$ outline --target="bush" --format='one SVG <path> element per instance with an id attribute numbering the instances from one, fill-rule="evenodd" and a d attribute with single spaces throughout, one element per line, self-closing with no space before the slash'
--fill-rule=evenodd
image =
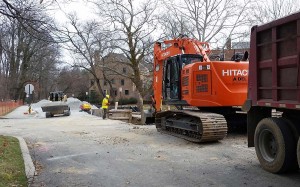
<path id="1" fill-rule="evenodd" d="M 87 98 L 85 92 L 82 92 L 78 94 L 77 98 L 82 101 L 86 100 Z"/>
<path id="2" fill-rule="evenodd" d="M 130 98 L 122 98 L 118 100 L 118 104 L 120 105 L 135 104 L 137 103 L 137 99 L 132 97 Z"/>
<path id="3" fill-rule="evenodd" d="M 138 103 L 138 100 L 135 98 L 132 97 L 128 99 L 128 103 L 129 102 L 128 104 L 136 104 Z"/>
<path id="4" fill-rule="evenodd" d="M 103 100 L 102 96 L 99 96 L 101 95 L 95 92 L 91 92 L 90 95 L 89 102 L 92 104 L 102 104 L 102 98 Z"/>

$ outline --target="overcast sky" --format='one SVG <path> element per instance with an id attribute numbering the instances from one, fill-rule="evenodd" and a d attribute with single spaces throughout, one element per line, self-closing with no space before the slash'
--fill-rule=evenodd
<path id="1" fill-rule="evenodd" d="M 87 20 L 95 18 L 95 16 L 93 12 L 94 11 L 92 5 L 90 4 L 85 3 L 81 1 L 80 2 L 76 1 L 77 2 L 71 2 L 62 4 L 62 3 L 59 4 L 60 8 L 56 7 L 55 8 L 54 10 L 50 10 L 50 15 L 54 17 L 57 21 L 58 23 L 63 24 L 68 21 L 65 15 L 68 14 L 75 12 L 80 20 Z"/>
<path id="2" fill-rule="evenodd" d="M 62 3 L 58 4 L 54 4 L 54 8 L 53 9 L 49 9 L 48 11 L 51 17 L 55 18 L 57 24 L 60 25 L 66 26 L 66 22 L 67 24 L 69 22 L 66 16 L 68 14 L 74 13 L 75 12 L 80 21 L 89 20 L 90 20 L 96 17 L 94 13 L 93 12 L 93 7 L 89 4 L 85 3 L 81 1 L 74 1 L 76 2 Z M 73 59 L 71 58 L 72 54 L 68 51 L 64 49 L 60 49 L 62 50 L 62 59 L 60 60 L 70 63 L 72 63 Z"/>

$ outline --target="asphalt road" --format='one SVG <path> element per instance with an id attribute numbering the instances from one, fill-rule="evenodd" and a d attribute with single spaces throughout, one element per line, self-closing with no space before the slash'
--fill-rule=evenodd
<path id="1" fill-rule="evenodd" d="M 261 168 L 255 154 L 254 148 L 247 148 L 246 135 L 229 135 L 223 140 L 216 143 L 196 144 L 168 135 L 157 132 L 154 126 L 137 126 L 115 120 L 105 120 L 74 109 L 69 117 L 63 117 L 45 118 L 41 112 L 30 115 L 23 114 L 28 107 L 20 107 L 4 119 L 0 119 L 0 134 L 24 137 L 30 149 L 31 156 L 37 166 L 37 173 L 31 186 L 47 186 L 51 187 L 78 186 L 164 186 L 168 187 L 175 186 L 231 186 L 279 187 L 286 186 L 290 187 L 300 186 L 300 172 L 281 175 L 270 174 Z"/>

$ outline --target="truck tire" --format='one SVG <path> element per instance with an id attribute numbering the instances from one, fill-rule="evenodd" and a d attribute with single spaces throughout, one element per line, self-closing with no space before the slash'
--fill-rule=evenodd
<path id="1" fill-rule="evenodd" d="M 254 143 L 257 156 L 260 163 L 265 170 L 274 173 L 283 173 L 289 170 L 293 169 L 293 165 L 297 162 L 296 153 L 296 142 L 291 131 L 286 123 L 284 119 L 278 118 L 265 118 L 260 121 L 257 126 L 255 132 L 254 139 Z"/>
<path id="2" fill-rule="evenodd" d="M 299 136 L 297 147 L 297 157 L 299 168 L 300 166 L 300 138 Z"/>

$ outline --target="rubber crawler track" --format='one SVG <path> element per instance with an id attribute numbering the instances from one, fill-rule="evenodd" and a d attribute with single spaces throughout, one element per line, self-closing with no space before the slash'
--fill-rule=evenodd
<path id="1" fill-rule="evenodd" d="M 157 130 L 160 132 L 168 134 L 185 139 L 189 141 L 196 142 L 206 142 L 222 140 L 227 134 L 227 123 L 225 119 L 222 115 L 213 113 L 205 113 L 197 111 L 167 111 L 165 112 L 161 112 L 156 115 L 155 121 Z M 166 126 L 164 118 L 168 120 L 168 117 L 172 117 L 175 116 L 189 116 L 194 118 L 198 118 L 199 123 L 194 125 L 197 125 L 197 131 L 188 130 L 181 128 Z M 179 118 L 181 117 L 176 117 Z"/>

